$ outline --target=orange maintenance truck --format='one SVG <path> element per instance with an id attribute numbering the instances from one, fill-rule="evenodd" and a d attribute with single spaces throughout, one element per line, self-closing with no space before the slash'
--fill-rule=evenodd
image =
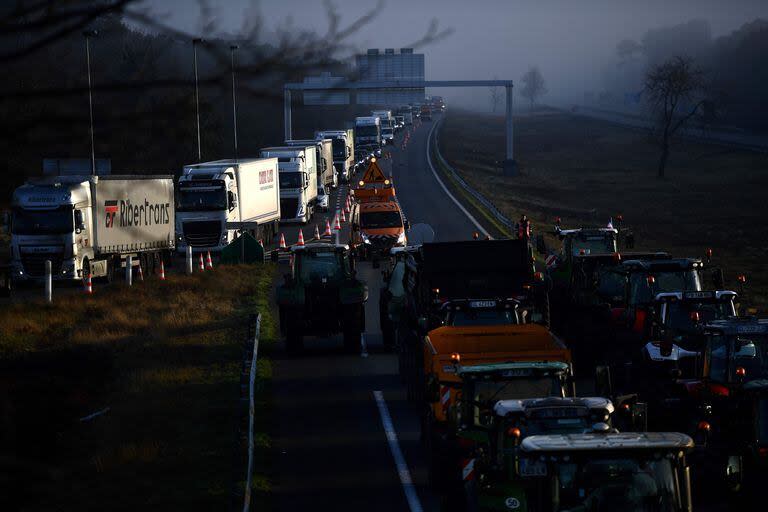
<path id="1" fill-rule="evenodd" d="M 350 215 L 351 219 L 350 245 L 361 258 L 375 258 L 381 255 L 388 254 L 391 248 L 406 245 L 406 232 L 408 226 L 396 197 L 395 190 L 392 180 L 384 175 L 375 158 L 372 158 L 368 168 L 352 193 L 354 199 Z"/>

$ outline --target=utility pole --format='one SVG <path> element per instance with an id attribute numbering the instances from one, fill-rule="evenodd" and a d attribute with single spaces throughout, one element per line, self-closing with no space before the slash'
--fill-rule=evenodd
<path id="1" fill-rule="evenodd" d="M 193 48 L 194 64 L 195 86 L 195 94 L 196 116 L 197 146 L 198 158 L 198 162 L 202 162 L 201 149 L 200 117 L 199 100 L 199 79 L 198 70 L 197 49 L 197 45 L 203 43 L 203 39 L 196 38 L 192 40 Z"/>
<path id="2" fill-rule="evenodd" d="M 89 104 L 90 132 L 91 158 L 91 174 L 96 176 L 95 148 L 94 137 L 94 122 L 93 115 L 92 92 L 91 66 L 90 57 L 90 39 L 97 36 L 98 32 L 95 30 L 88 30 L 83 32 L 85 43 L 87 67 L 88 90 Z"/>
<path id="3" fill-rule="evenodd" d="M 235 51 L 240 47 L 237 45 L 230 45 L 231 55 L 231 61 L 232 83 L 233 116 L 234 149 L 234 160 L 237 162 L 238 158 L 237 123 L 236 96 L 235 66 Z"/>

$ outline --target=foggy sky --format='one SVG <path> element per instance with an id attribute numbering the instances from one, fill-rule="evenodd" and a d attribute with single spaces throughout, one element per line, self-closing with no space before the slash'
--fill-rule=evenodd
<path id="1" fill-rule="evenodd" d="M 566 100 L 580 96 L 584 91 L 598 86 L 601 67 L 614 55 L 616 43 L 625 38 L 640 39 L 648 29 L 677 24 L 694 19 L 705 19 L 711 23 L 713 37 L 724 35 L 757 17 L 768 18 L 768 0 L 386 0 L 385 5 L 374 20 L 349 41 L 359 48 L 399 48 L 419 39 L 425 32 L 431 19 L 437 17 L 441 28 L 453 28 L 452 36 L 424 48 L 427 79 L 487 79 L 495 77 L 518 81 L 529 65 L 539 65 L 549 90 L 548 101 Z M 262 15 L 265 31 L 288 22 L 299 28 L 323 32 L 327 27 L 324 3 L 319 0 L 208 0 L 217 14 L 218 28 L 230 33 L 238 33 L 244 17 L 255 11 Z M 171 24 L 191 32 L 199 30 L 199 12 L 193 0 L 145 0 L 145 4 Z M 471 89 L 461 91 L 445 90 L 432 92 L 444 95 L 451 103 L 488 109 L 488 90 Z M 342 25 L 351 22 L 375 6 L 376 0 L 333 0 L 341 15 Z"/>

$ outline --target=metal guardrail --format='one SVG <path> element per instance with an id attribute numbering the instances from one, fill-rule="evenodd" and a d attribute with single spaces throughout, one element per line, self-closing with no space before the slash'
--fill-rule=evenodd
<path id="1" fill-rule="evenodd" d="M 238 511 L 249 512 L 251 508 L 253 475 L 254 471 L 255 429 L 255 399 L 257 376 L 258 351 L 262 317 L 260 313 L 250 315 L 247 336 L 243 343 L 243 353 L 240 377 L 240 396 L 239 419 L 235 430 L 235 445 L 233 461 L 232 488 L 231 492 L 230 511 Z M 247 416 L 245 408 L 241 406 L 247 401 Z M 243 481 L 243 468 L 244 464 L 246 468 Z"/>
<path id="2" fill-rule="evenodd" d="M 441 153 L 439 147 L 439 132 L 440 126 L 434 131 L 435 145 L 434 143 L 436 157 L 441 168 L 450 175 L 453 180 L 461 187 L 465 189 L 470 195 L 485 207 L 490 214 L 499 222 L 512 232 L 515 230 L 515 223 L 509 219 L 488 199 L 481 193 L 468 184 L 452 167 L 444 158 Z M 442 119 L 438 122 L 442 125 Z"/>

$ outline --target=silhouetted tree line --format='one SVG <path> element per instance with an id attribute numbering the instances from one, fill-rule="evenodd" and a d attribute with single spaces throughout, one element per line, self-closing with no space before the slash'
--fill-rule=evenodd
<path id="1" fill-rule="evenodd" d="M 292 27 L 270 27 L 270 42 L 264 42 L 262 22 L 256 14 L 244 20 L 236 36 L 214 36 L 222 33 L 210 6 L 203 0 L 197 0 L 201 8 L 200 33 L 188 34 L 168 25 L 134 0 L 18 0 L 0 8 L 0 65 L 3 70 L 0 91 L 0 207 L 9 201 L 11 190 L 28 176 L 41 174 L 42 158 L 88 158 L 90 154 L 88 99 L 84 29 L 99 31 L 91 40 L 95 150 L 96 158 L 111 158 L 114 172 L 179 172 L 183 165 L 197 160 L 194 93 L 193 38 L 203 37 L 198 47 L 202 160 L 233 157 L 232 87 L 229 45 L 238 45 L 235 55 L 237 74 L 238 150 L 239 157 L 258 156 L 258 148 L 283 142 L 283 84 L 325 71 L 354 79 L 344 57 L 356 51 L 346 41 L 370 21 L 381 6 L 344 26 L 332 5 L 327 3 L 327 16 L 308 30 Z M 294 98 L 294 138 L 311 137 L 314 130 L 340 127 L 371 107 L 352 106 L 328 108 L 302 107 L 300 98 Z M 420 39 L 410 45 L 424 45 L 446 35 L 433 20 Z"/>
<path id="2" fill-rule="evenodd" d="M 717 123 L 757 131 L 768 130 L 768 70 L 765 64 L 765 58 L 768 53 L 768 20 L 757 19 L 724 36 L 713 39 L 708 21 L 696 20 L 679 25 L 649 30 L 639 41 L 629 40 L 621 41 L 616 48 L 619 88 L 640 91 L 645 72 L 674 58 L 681 57 L 688 59 L 706 75 L 707 88 L 717 99 Z"/>

